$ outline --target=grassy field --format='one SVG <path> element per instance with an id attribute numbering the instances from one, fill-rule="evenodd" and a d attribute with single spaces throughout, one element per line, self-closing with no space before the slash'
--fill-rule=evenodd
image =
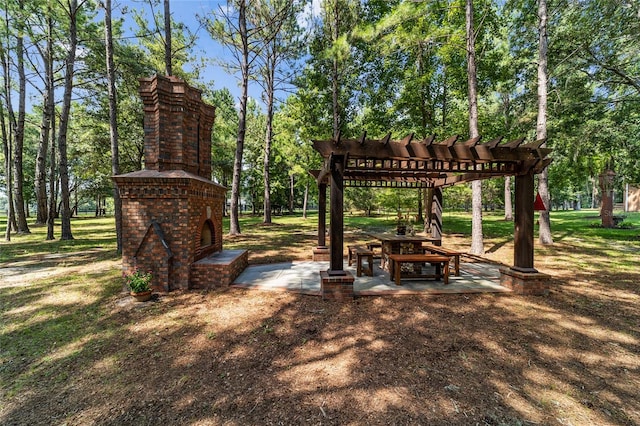
<path id="1" fill-rule="evenodd" d="M 120 260 L 115 251 L 114 223 L 110 218 L 73 220 L 74 241 L 44 241 L 45 227 L 32 227 L 32 235 L 13 236 L 11 242 L 0 242 L 0 424 L 315 424 L 602 424 L 623 425 L 640 424 L 640 287 L 640 213 L 627 214 L 623 229 L 601 229 L 596 211 L 552 212 L 553 246 L 536 246 L 535 267 L 553 276 L 552 291 L 549 297 L 521 297 L 509 295 L 469 295 L 362 299 L 347 305 L 326 303 L 314 297 L 245 291 L 173 292 L 147 304 L 132 305 L 121 291 Z M 273 225 L 261 225 L 261 218 L 243 217 L 242 236 L 224 239 L 225 248 L 250 248 L 252 263 L 307 259 L 316 240 L 316 215 L 303 219 L 299 215 L 275 217 Z M 484 215 L 486 257 L 510 265 L 513 258 L 513 223 L 503 221 L 500 213 Z M 345 216 L 345 241 L 362 241 L 364 232 L 394 229 L 394 217 Z M 444 213 L 444 245 L 464 250 L 469 246 L 470 218 L 466 213 Z"/>

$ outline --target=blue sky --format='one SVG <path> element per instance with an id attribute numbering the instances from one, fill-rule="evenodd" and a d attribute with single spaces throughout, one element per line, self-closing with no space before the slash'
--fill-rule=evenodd
<path id="1" fill-rule="evenodd" d="M 197 57 L 201 56 L 212 60 L 201 75 L 201 79 L 204 83 L 213 81 L 213 89 L 228 88 L 236 100 L 241 95 L 237 77 L 226 72 L 224 68 L 215 65 L 213 60 L 224 62 L 230 55 L 229 51 L 211 39 L 206 29 L 200 27 L 197 16 L 205 16 L 226 7 L 227 0 L 171 0 L 170 5 L 172 17 L 174 21 L 183 23 L 189 27 L 192 32 L 197 32 L 198 38 L 197 45 L 193 53 Z M 120 12 L 124 6 L 129 9 L 144 10 L 147 16 L 151 16 L 151 11 L 148 0 L 114 0 L 114 6 L 113 19 L 123 16 Z M 254 83 L 249 85 L 249 95 L 261 103 L 261 88 Z M 320 0 L 312 0 L 308 5 L 306 14 L 318 15 L 320 6 Z M 126 31 L 133 33 L 137 29 L 130 12 L 126 15 L 125 26 Z M 155 6 L 155 12 L 162 12 L 163 8 L 162 0 L 160 0 L 161 5 Z"/>
<path id="2" fill-rule="evenodd" d="M 173 21 L 181 22 L 188 26 L 193 33 L 197 31 L 198 39 L 194 54 L 198 57 L 202 55 L 210 59 L 224 60 L 229 54 L 221 45 L 213 41 L 205 29 L 200 27 L 196 17 L 198 15 L 203 16 L 210 15 L 213 11 L 225 6 L 227 1 L 207 0 L 171 0 L 170 5 Z M 237 77 L 226 72 L 222 67 L 211 64 L 203 72 L 200 79 L 204 82 L 214 81 L 214 89 L 228 88 L 236 99 L 240 96 Z M 151 11 L 146 0 L 123 0 L 117 3 L 119 11 L 124 7 L 129 9 L 144 10 L 146 15 L 151 16 Z M 137 29 L 129 11 L 125 19 L 125 30 L 132 33 Z M 259 99 L 260 93 L 258 88 L 252 86 L 250 95 Z M 113 18 L 115 19 L 122 16 L 114 6 Z M 156 10 L 161 12 L 163 7 L 161 3 Z"/>

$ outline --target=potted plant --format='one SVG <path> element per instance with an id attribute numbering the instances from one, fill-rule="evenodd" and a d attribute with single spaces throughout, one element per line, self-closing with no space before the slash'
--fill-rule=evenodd
<path id="1" fill-rule="evenodd" d="M 138 301 L 143 302 L 149 300 L 152 294 L 152 290 L 150 286 L 150 282 L 153 276 L 151 272 L 143 272 L 136 269 L 134 273 L 130 274 L 124 274 L 126 284 L 130 290 L 130 294 Z"/>

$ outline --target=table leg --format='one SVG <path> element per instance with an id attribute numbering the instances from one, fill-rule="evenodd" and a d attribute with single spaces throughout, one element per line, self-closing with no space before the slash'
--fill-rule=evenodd
<path id="1" fill-rule="evenodd" d="M 444 265 L 444 283 L 446 286 L 449 282 L 449 261 L 447 260 Z"/>

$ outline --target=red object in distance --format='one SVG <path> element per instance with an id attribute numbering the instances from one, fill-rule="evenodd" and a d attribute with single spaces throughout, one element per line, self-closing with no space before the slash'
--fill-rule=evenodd
<path id="1" fill-rule="evenodd" d="M 534 211 L 546 211 L 547 209 L 539 193 L 537 193 L 536 198 L 534 204 Z"/>

